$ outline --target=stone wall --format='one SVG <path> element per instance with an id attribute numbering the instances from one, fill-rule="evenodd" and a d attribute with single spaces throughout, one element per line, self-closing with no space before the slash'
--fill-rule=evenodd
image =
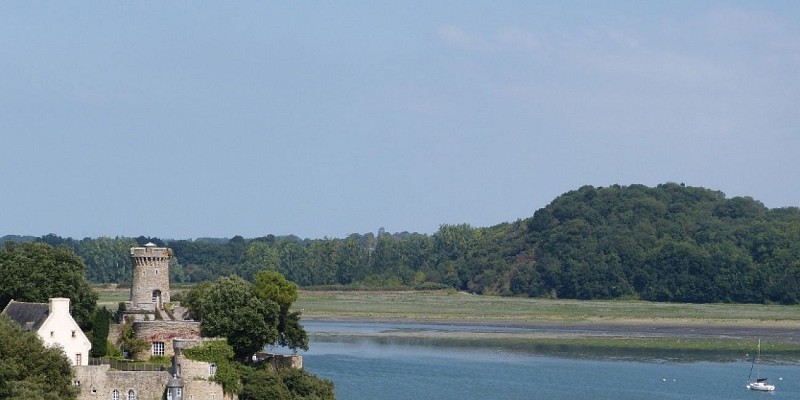
<path id="1" fill-rule="evenodd" d="M 144 340 L 151 343 L 151 348 L 147 351 L 136 354 L 136 360 L 148 360 L 152 355 L 152 342 L 160 342 L 164 343 L 164 356 L 172 356 L 175 354 L 173 344 L 173 339 L 195 339 L 200 338 L 200 322 L 196 321 L 134 321 L 133 326 L 134 334 L 135 338 Z"/>
<path id="2" fill-rule="evenodd" d="M 225 396 L 221 385 L 213 381 L 213 371 L 211 363 L 189 359 L 183 354 L 183 350 L 200 345 L 207 341 L 220 339 L 202 339 L 192 340 L 176 339 L 174 344 L 176 352 L 173 361 L 173 369 L 184 385 L 185 400 L 216 400 L 235 399 L 238 397 L 234 395 Z"/>
<path id="3" fill-rule="evenodd" d="M 136 400 L 161 400 L 169 377 L 168 371 L 126 371 L 110 370 L 110 365 L 100 365 L 96 366 L 74 366 L 75 380 L 79 382 L 80 392 L 77 400 L 106 400 L 112 398 L 112 391 L 117 390 L 119 394 L 119 399 L 127 399 L 127 395 L 130 390 L 134 391 Z"/>
<path id="4" fill-rule="evenodd" d="M 262 352 L 254 353 L 253 361 L 263 362 L 264 361 L 268 362 L 275 371 L 285 368 L 303 369 L 303 361 L 302 356 L 297 354 L 291 355 L 279 354 Z"/>

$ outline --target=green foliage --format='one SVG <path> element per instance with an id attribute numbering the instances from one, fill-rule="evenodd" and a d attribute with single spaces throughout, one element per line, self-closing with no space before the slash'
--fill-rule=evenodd
<path id="1" fill-rule="evenodd" d="M 165 366 L 170 366 L 172 361 L 172 357 L 170 356 L 151 356 L 148 360 L 147 362 L 151 364 L 161 364 Z"/>
<path id="2" fill-rule="evenodd" d="M 263 300 L 270 300 L 276 303 L 280 306 L 282 312 L 289 309 L 291 305 L 297 300 L 298 292 L 298 286 L 295 284 L 285 279 L 283 275 L 275 271 L 263 270 L 256 273 L 253 278 L 253 283 L 255 292 L 258 297 Z"/>
<path id="3" fill-rule="evenodd" d="M 322 400 L 335 399 L 333 382 L 329 380 L 319 378 L 309 373 L 302 369 L 287 368 L 279 371 L 279 375 L 286 386 L 293 395 L 293 399 L 318 400 Z"/>
<path id="4" fill-rule="evenodd" d="M 273 302 L 279 305 L 278 326 L 277 328 L 279 336 L 277 342 L 280 345 L 288 347 L 293 350 L 299 349 L 308 350 L 308 338 L 306 333 L 300 322 L 300 312 L 289 312 L 290 307 L 297 299 L 298 293 L 298 289 L 297 285 L 285 279 L 280 273 L 266 270 L 262 270 L 254 275 L 254 291 L 261 301 L 266 303 Z"/>
<path id="5" fill-rule="evenodd" d="M 40 338 L 34 333 L 23 331 L 20 327 L 5 316 L 0 316 L 0 398 L 11 400 L 66 400 L 75 399 L 77 394 L 72 385 L 72 370 L 68 359 L 59 348 L 46 348 Z"/>
<path id="6" fill-rule="evenodd" d="M 321 379 L 301 369 L 285 368 L 275 372 L 270 366 L 261 366 L 240 366 L 242 373 L 242 389 L 239 395 L 239 400 L 334 400 L 334 386 L 331 381 Z"/>
<path id="7" fill-rule="evenodd" d="M 103 357 L 107 355 L 108 351 L 108 340 L 109 328 L 111 321 L 111 312 L 106 309 L 106 307 L 99 308 L 101 309 L 96 310 L 94 320 L 91 338 L 91 357 Z"/>
<path id="8" fill-rule="evenodd" d="M 244 368 L 243 381 L 243 386 L 239 396 L 239 400 L 293 400 L 295 399 L 287 387 L 276 373 L 266 369 Z"/>
<path id="9" fill-rule="evenodd" d="M 201 321 L 201 331 L 204 336 L 211 337 L 225 337 L 239 359 L 246 359 L 256 352 L 261 350 L 266 344 L 276 343 L 279 337 L 278 326 L 279 307 L 275 302 L 268 300 L 262 301 L 256 294 L 251 284 L 236 276 L 231 276 L 219 279 L 211 283 L 193 288 L 186 296 L 191 315 Z"/>
<path id="10" fill-rule="evenodd" d="M 132 321 L 129 320 L 124 322 L 122 328 L 122 332 L 120 340 L 120 347 L 122 351 L 127 352 L 129 358 L 133 358 L 138 353 L 146 350 L 150 347 L 150 343 L 143 339 L 136 339 Z"/>
<path id="11" fill-rule="evenodd" d="M 44 243 L 21 243 L 7 242 L 0 250 L 0 309 L 4 308 L 12 299 L 17 301 L 46 303 L 53 297 L 70 297 L 70 312 L 83 330 L 91 329 L 96 302 L 98 297 L 85 278 L 83 261 L 72 251 L 65 247 L 56 248 Z"/>
<path id="12" fill-rule="evenodd" d="M 107 341 L 106 346 L 107 351 L 104 357 L 108 357 L 117 359 L 122 357 L 122 353 L 121 349 L 117 348 L 111 341 Z"/>
<path id="13" fill-rule="evenodd" d="M 796 274 L 800 252 L 800 214 L 797 209 L 769 210 L 753 199 L 739 197 L 727 200 L 721 192 L 666 183 L 654 189 L 639 185 L 598 189 L 588 186 L 562 196 L 536 214 L 529 222 L 531 240 L 536 244 L 536 266 L 515 288 L 518 293 L 535 286 L 535 294 L 556 293 L 558 297 L 588 299 L 637 297 L 645 300 L 683 302 L 768 302 L 797 303 Z M 786 279 L 775 281 L 777 275 Z"/>

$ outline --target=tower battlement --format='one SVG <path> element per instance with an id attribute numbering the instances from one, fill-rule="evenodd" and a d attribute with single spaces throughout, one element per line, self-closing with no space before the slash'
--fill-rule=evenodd
<path id="1" fill-rule="evenodd" d="M 167 248 L 150 246 L 148 247 L 134 247 L 130 249 L 130 256 L 132 259 L 137 258 L 142 258 L 147 259 L 154 258 L 159 259 L 164 258 L 169 259 L 172 255 L 171 249 Z"/>

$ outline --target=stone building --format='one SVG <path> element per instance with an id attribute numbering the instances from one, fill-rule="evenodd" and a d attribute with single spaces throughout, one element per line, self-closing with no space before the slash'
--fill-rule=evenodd
<path id="1" fill-rule="evenodd" d="M 143 247 L 130 248 L 130 257 L 132 265 L 132 281 L 129 301 L 125 302 L 125 307 L 118 317 L 119 324 L 111 325 L 108 339 L 118 345 L 122 334 L 122 324 L 131 324 L 134 338 L 149 342 L 149 348 L 134 355 L 134 360 L 145 361 L 154 356 L 174 358 L 175 352 L 173 345 L 177 340 L 200 340 L 200 322 L 186 319 L 186 311 L 177 303 L 171 302 L 169 279 L 169 263 L 172 256 L 171 250 L 149 243 Z M 136 364 L 124 364 L 120 363 L 93 365 L 75 369 L 76 381 L 80 382 L 81 390 L 79 400 L 109 399 L 114 400 L 159 400 L 165 397 L 170 400 L 235 400 L 235 396 L 224 399 L 221 385 L 207 379 L 207 373 L 195 377 L 193 369 L 179 376 L 174 363 L 171 367 L 150 371 L 123 369 L 130 368 L 137 369 Z M 219 390 L 199 390 L 198 385 L 190 385 L 190 391 L 186 387 L 186 382 L 203 381 L 208 386 Z"/>
<path id="2" fill-rule="evenodd" d="M 171 301 L 169 279 L 169 262 L 172 256 L 172 250 L 149 243 L 143 247 L 131 247 L 130 254 L 133 270 L 130 298 L 118 322 L 131 324 L 135 338 L 147 341 L 150 345 L 148 350 L 135 355 L 135 360 L 146 360 L 153 356 L 172 357 L 171 367 L 155 371 L 125 371 L 107 364 L 75 367 L 75 379 L 81 389 L 78 399 L 83 400 L 237 400 L 237 395 L 224 395 L 222 386 L 213 381 L 217 365 L 187 358 L 182 351 L 213 339 L 202 338 L 200 334 L 200 322 L 187 319 L 186 309 Z M 271 357 L 270 362 L 273 366 L 302 368 L 302 356 L 278 356 L 261 354 L 256 357 Z M 110 326 L 109 340 L 118 344 L 122 330 L 120 323 Z"/>
<path id="3" fill-rule="evenodd" d="M 119 322 L 124 323 L 132 323 L 135 338 L 147 341 L 150 345 L 150 351 L 137 353 L 134 359 L 142 361 L 154 356 L 163 356 L 170 357 L 174 355 L 172 340 L 176 338 L 194 339 L 200 337 L 200 322 L 185 319 L 186 311 L 179 303 L 170 301 L 169 264 L 172 254 L 171 248 L 158 247 L 151 242 L 142 247 L 130 248 L 130 257 L 132 265 L 132 279 L 130 296 Z M 118 335 L 120 330 L 114 330 Z"/>

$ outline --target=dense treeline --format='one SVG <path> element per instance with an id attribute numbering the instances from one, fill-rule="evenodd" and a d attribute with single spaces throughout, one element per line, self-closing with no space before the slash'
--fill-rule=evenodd
<path id="1" fill-rule="evenodd" d="M 763 302 L 798 303 L 800 275 L 800 212 L 797 208 L 769 209 L 759 202 L 745 196 L 726 199 L 724 193 L 674 184 L 665 184 L 653 189 L 637 185 L 626 187 L 615 186 L 603 189 L 585 187 L 560 197 L 529 219 L 529 232 L 537 248 L 536 266 L 518 272 L 512 280 L 512 292 L 540 295 L 553 290 L 558 296 L 578 299 L 632 297 L 657 301 L 698 302 Z"/>
<path id="2" fill-rule="evenodd" d="M 444 225 L 434 234 L 401 233 L 353 234 L 345 238 L 303 239 L 294 236 L 226 239 L 168 240 L 146 237 L 130 238 L 64 239 L 52 234 L 35 240 L 71 247 L 86 262 L 89 281 L 125 283 L 130 278 L 129 247 L 150 242 L 171 247 L 175 255 L 171 271 L 174 282 L 201 282 L 236 273 L 248 280 L 261 268 L 276 271 L 301 286 L 345 285 L 352 287 L 391 288 L 453 288 L 477 293 L 587 299 L 637 298 L 658 301 L 695 302 L 774 302 L 792 304 L 800 302 L 800 211 L 796 208 L 769 209 L 751 197 L 726 198 L 722 192 L 670 183 L 653 188 L 639 185 L 598 188 L 587 186 L 564 194 L 526 219 L 485 228 L 463 225 Z"/>

